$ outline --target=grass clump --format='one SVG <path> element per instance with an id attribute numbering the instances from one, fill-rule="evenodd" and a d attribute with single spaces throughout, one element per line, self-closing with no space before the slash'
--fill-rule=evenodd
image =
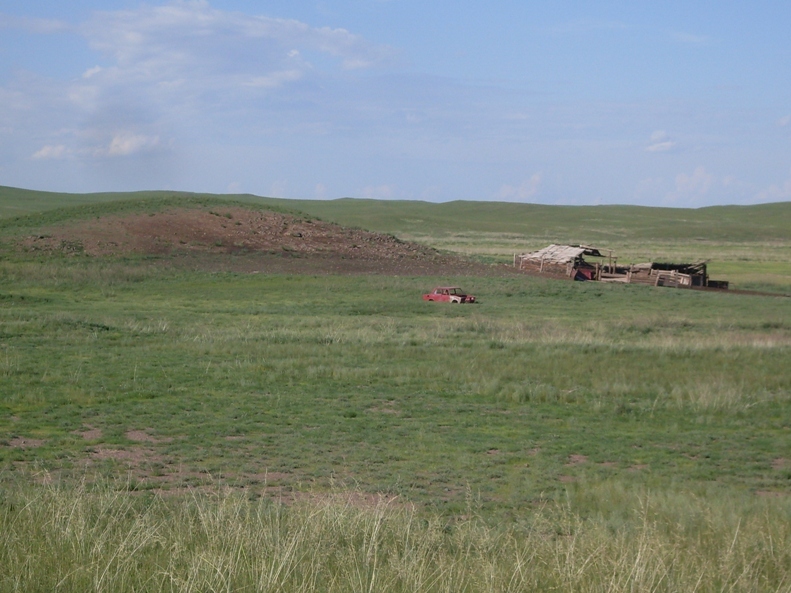
<path id="1" fill-rule="evenodd" d="M 473 513 L 453 523 L 436 514 L 420 512 L 398 500 L 349 492 L 300 498 L 287 504 L 256 499 L 222 488 L 191 492 L 177 497 L 139 496 L 106 485 L 98 488 L 46 486 L 5 491 L 0 506 L 0 589 L 34 591 L 349 591 L 408 592 L 421 591 L 606 591 L 617 592 L 666 591 L 777 591 L 791 578 L 791 529 L 787 521 L 788 506 L 774 502 L 754 503 L 747 515 L 736 516 L 727 497 L 704 500 L 681 494 L 657 497 L 607 486 L 586 491 L 584 508 L 615 510 L 610 494 L 627 503 L 616 518 L 600 512 L 582 516 L 572 504 L 540 506 L 510 526 L 492 525 Z"/>

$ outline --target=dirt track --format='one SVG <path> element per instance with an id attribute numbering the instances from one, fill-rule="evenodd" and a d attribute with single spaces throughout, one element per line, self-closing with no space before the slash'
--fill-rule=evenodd
<path id="1" fill-rule="evenodd" d="M 173 209 L 157 213 L 102 217 L 42 230 L 39 234 L 22 239 L 19 244 L 24 250 L 95 256 L 106 256 L 130 254 L 161 255 L 171 262 L 202 268 L 255 272 L 302 273 L 350 273 L 401 275 L 497 275 L 514 273 L 509 266 L 488 266 L 451 255 L 442 254 L 432 248 L 415 243 L 401 241 L 393 236 L 346 228 L 319 220 L 302 219 L 280 213 L 256 211 L 239 208 L 216 208 L 212 210 L 198 209 Z"/>

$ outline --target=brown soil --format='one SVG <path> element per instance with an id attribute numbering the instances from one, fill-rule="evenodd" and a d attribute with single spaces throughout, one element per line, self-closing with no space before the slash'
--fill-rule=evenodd
<path id="1" fill-rule="evenodd" d="M 96 447 L 91 454 L 91 458 L 95 460 L 105 460 L 109 459 L 124 462 L 131 466 L 136 467 L 144 463 L 149 463 L 153 461 L 160 461 L 161 457 L 155 454 L 154 449 L 137 447 L 121 448 L 114 448 Z"/>
<path id="2" fill-rule="evenodd" d="M 132 441 L 137 442 L 160 443 L 167 443 L 173 440 L 170 438 L 157 438 L 151 435 L 147 432 L 142 430 L 128 430 L 125 434 L 126 438 Z"/>
<path id="3" fill-rule="evenodd" d="M 20 448 L 24 449 L 31 448 L 35 448 L 39 447 L 43 445 L 45 441 L 41 439 L 35 439 L 23 437 L 15 437 L 8 442 L 8 446 L 12 448 Z"/>
<path id="4" fill-rule="evenodd" d="M 442 254 L 432 248 L 415 243 L 401 241 L 395 237 L 269 211 L 257 211 L 234 207 L 214 210 L 179 208 L 157 213 L 102 217 L 42 230 L 36 235 L 23 238 L 18 244 L 24 250 L 79 255 L 100 256 L 136 254 L 161 256 L 172 263 L 212 270 L 278 273 L 351 273 L 401 275 L 432 275 L 437 274 L 472 275 L 512 274 L 514 269 L 507 266 L 491 266 L 469 261 L 456 256 Z"/>
<path id="5" fill-rule="evenodd" d="M 84 430 L 78 431 L 74 431 L 73 434 L 77 434 L 86 440 L 97 440 L 102 438 L 103 434 L 101 429 L 90 426 L 85 426 Z"/>

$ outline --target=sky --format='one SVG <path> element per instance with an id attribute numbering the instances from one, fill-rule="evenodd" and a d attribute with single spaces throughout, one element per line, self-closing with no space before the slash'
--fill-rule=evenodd
<path id="1" fill-rule="evenodd" d="M 468 200 L 561 204 L 627 204 L 680 207 L 791 201 L 791 2 L 784 0 L 609 1 L 455 0 L 150 0 L 0 0 L 0 185 L 64 192 L 126 191 L 156 189 L 314 199 L 346 197 L 435 201 Z"/>

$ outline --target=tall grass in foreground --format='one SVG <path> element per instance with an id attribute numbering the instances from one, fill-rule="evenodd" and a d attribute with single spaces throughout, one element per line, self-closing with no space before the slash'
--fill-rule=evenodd
<path id="1" fill-rule="evenodd" d="M 631 591 L 787 591 L 791 586 L 791 528 L 786 501 L 757 501 L 735 513 L 731 501 L 718 498 L 708 502 L 686 495 L 650 497 L 615 492 L 593 489 L 587 508 L 607 507 L 631 497 L 616 521 L 611 513 L 593 512 L 585 519 L 569 505 L 538 508 L 517 525 L 493 528 L 474 516 L 454 525 L 395 502 L 342 495 L 304 498 L 291 505 L 249 500 L 238 493 L 220 490 L 177 497 L 140 496 L 108 489 L 40 487 L 6 491 L 0 500 L 0 591 L 379 591 Z"/>

